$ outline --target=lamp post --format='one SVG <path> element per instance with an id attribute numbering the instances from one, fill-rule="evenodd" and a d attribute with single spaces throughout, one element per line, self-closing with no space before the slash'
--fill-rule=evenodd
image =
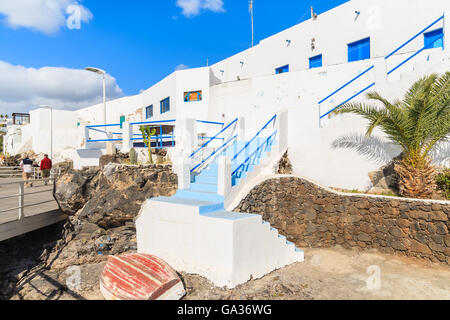
<path id="1" fill-rule="evenodd" d="M 39 106 L 42 108 L 49 109 L 50 111 L 50 123 L 51 121 L 50 128 L 50 159 L 54 160 L 53 159 L 53 112 L 53 108 L 49 106 L 43 105 Z"/>
<path id="2" fill-rule="evenodd" d="M 88 71 L 96 73 L 102 76 L 103 82 L 103 123 L 105 126 L 105 131 L 107 131 L 106 128 L 106 123 L 107 125 L 106 118 L 106 78 L 105 80 L 106 71 L 93 67 L 86 67 L 85 70 Z"/>

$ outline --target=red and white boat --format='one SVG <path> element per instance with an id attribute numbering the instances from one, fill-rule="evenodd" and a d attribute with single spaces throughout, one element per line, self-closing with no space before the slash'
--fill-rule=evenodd
<path id="1" fill-rule="evenodd" d="M 182 282 L 174 270 L 163 260 L 155 256 L 147 254 L 126 254 L 119 256 L 109 256 L 108 261 L 100 277 L 100 289 L 106 300 L 180 300 L 186 293 Z"/>

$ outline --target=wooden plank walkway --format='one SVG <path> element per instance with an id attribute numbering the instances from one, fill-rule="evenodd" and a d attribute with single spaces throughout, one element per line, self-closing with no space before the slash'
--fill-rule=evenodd
<path id="1" fill-rule="evenodd" d="M 64 220 L 68 217 L 62 212 L 53 196 L 53 184 L 45 186 L 43 181 L 34 182 L 33 187 L 25 189 L 24 204 L 24 217 L 19 221 L 19 184 L 8 184 L 10 183 L 23 181 L 20 179 L 0 179 L 0 198 L 3 197 L 17 195 L 14 197 L 0 200 L 0 241 L 6 240 L 19 235 L 42 228 Z M 9 209 L 14 209 L 6 212 L 1 212 Z"/>

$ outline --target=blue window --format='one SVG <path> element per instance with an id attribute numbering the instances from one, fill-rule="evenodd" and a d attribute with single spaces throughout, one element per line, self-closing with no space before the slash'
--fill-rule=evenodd
<path id="1" fill-rule="evenodd" d="M 286 65 L 282 67 L 276 69 L 276 74 L 279 74 L 289 72 L 289 65 Z"/>
<path id="2" fill-rule="evenodd" d="M 309 58 L 309 65 L 310 69 L 315 68 L 323 67 L 322 66 L 322 55 L 319 55 Z"/>
<path id="3" fill-rule="evenodd" d="M 149 105 L 151 106 L 146 107 L 146 119 L 152 118 L 153 116 L 153 105 Z"/>
<path id="4" fill-rule="evenodd" d="M 348 44 L 348 62 L 358 61 L 361 60 L 370 59 L 370 38 L 367 38 Z"/>
<path id="5" fill-rule="evenodd" d="M 160 102 L 160 113 L 162 114 L 167 112 L 170 111 L 170 97 L 169 97 L 165 99 Z"/>
<path id="6" fill-rule="evenodd" d="M 425 46 L 427 49 L 436 48 L 443 48 L 443 41 L 444 33 L 443 35 L 443 30 L 442 28 L 424 34 L 425 40 Z"/>

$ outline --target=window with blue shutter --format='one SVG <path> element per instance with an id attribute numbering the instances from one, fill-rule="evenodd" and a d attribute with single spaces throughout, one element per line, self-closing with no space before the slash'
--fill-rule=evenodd
<path id="1" fill-rule="evenodd" d="M 167 112 L 170 111 L 170 97 L 169 97 L 165 99 L 160 102 L 160 113 L 162 114 Z"/>
<path id="2" fill-rule="evenodd" d="M 348 44 L 348 62 L 358 61 L 361 60 L 370 59 L 370 38 L 367 38 Z"/>
<path id="3" fill-rule="evenodd" d="M 444 35 L 443 33 L 443 29 L 441 28 L 424 34 L 425 42 L 425 46 L 427 49 L 436 48 L 443 48 L 443 39 Z"/>
<path id="4" fill-rule="evenodd" d="M 153 105 L 149 105 L 151 106 L 146 107 L 146 119 L 152 118 L 153 116 Z"/>
<path id="5" fill-rule="evenodd" d="M 279 74 L 289 72 L 289 65 L 286 65 L 282 67 L 276 69 L 276 74 Z"/>
<path id="6" fill-rule="evenodd" d="M 322 56 L 321 54 L 310 58 L 309 59 L 309 65 L 310 69 L 322 67 Z"/>

